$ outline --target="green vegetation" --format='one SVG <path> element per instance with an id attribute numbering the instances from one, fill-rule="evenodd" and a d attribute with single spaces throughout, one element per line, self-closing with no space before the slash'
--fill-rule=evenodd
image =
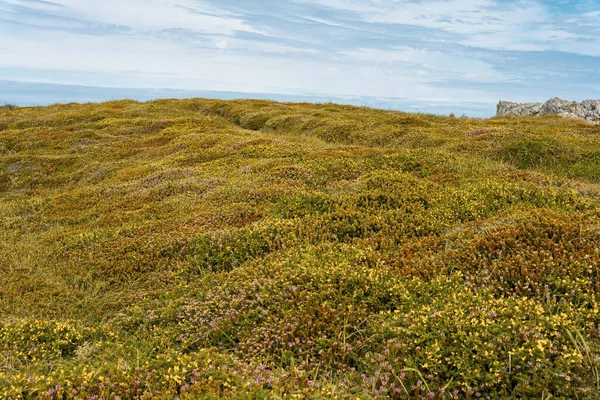
<path id="1" fill-rule="evenodd" d="M 282 104 L 260 101 L 225 101 L 193 99 L 20 108 L 0 107 L 0 398 L 257 398 L 369 399 L 382 398 L 597 398 L 600 390 L 600 127 L 558 117 L 473 119 L 421 115 L 334 105 Z"/>

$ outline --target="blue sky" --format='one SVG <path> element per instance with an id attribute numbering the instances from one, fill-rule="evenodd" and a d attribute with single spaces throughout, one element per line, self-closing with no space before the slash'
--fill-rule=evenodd
<path id="1" fill-rule="evenodd" d="M 498 100 L 542 101 L 555 96 L 575 100 L 600 97 L 600 0 L 558 0 L 554 1 L 512 0 L 136 0 L 0 0 L 0 87 L 13 89 L 3 91 L 0 102 L 45 103 L 30 83 L 52 84 L 36 86 L 53 93 L 53 100 L 78 100 L 74 92 L 80 93 L 82 100 L 119 96 L 118 88 L 132 89 L 124 92 L 132 96 L 150 88 L 166 88 L 193 93 L 225 91 L 285 95 L 302 99 L 311 96 L 341 101 L 352 98 L 354 102 L 435 112 L 467 110 L 476 115 L 492 115 Z M 114 88 L 103 96 L 93 87 Z"/>

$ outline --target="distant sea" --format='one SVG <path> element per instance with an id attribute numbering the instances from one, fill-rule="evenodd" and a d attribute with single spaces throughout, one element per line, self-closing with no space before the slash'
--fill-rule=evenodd
<path id="1" fill-rule="evenodd" d="M 40 106 L 61 103 L 68 103 L 75 102 L 79 103 L 100 102 L 112 100 L 128 99 L 142 101 L 166 98 L 206 98 L 227 100 L 238 99 L 261 99 L 288 102 L 332 103 L 420 113 L 426 113 L 442 115 L 448 115 L 452 113 L 457 116 L 466 115 L 470 117 L 492 117 L 495 113 L 495 106 L 490 104 L 470 103 L 450 104 L 452 103 L 416 101 L 410 99 L 357 96 L 337 96 L 331 97 L 319 95 L 293 95 L 269 93 L 254 93 L 215 91 L 143 88 L 119 88 L 9 81 L 0 81 L 0 105 L 7 104 L 13 104 L 21 106 Z"/>

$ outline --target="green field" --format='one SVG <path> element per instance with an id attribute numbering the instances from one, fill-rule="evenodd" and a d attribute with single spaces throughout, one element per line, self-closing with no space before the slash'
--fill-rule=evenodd
<path id="1" fill-rule="evenodd" d="M 600 126 L 557 117 L 472 119 L 413 114 L 345 106 L 192 99 L 33 107 L 0 106 L 0 398 L 164 399 L 263 398 L 360 399 L 409 398 L 600 398 Z"/>

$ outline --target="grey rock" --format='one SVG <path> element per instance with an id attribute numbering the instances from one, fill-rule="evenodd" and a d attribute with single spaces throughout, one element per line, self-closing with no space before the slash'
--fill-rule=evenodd
<path id="1" fill-rule="evenodd" d="M 542 103 L 517 103 L 502 101 L 500 101 L 497 107 L 497 116 L 513 115 L 526 116 L 530 116 L 539 115 L 543 105 Z"/>
<path id="2" fill-rule="evenodd" d="M 566 100 L 562 100 L 558 98 L 553 98 L 544 103 L 517 103 L 500 101 L 497 107 L 497 116 L 515 115 L 520 116 L 539 116 L 556 114 L 560 116 L 583 119 L 589 122 L 600 123 L 600 100 L 586 100 L 582 102 L 571 102 Z"/>

